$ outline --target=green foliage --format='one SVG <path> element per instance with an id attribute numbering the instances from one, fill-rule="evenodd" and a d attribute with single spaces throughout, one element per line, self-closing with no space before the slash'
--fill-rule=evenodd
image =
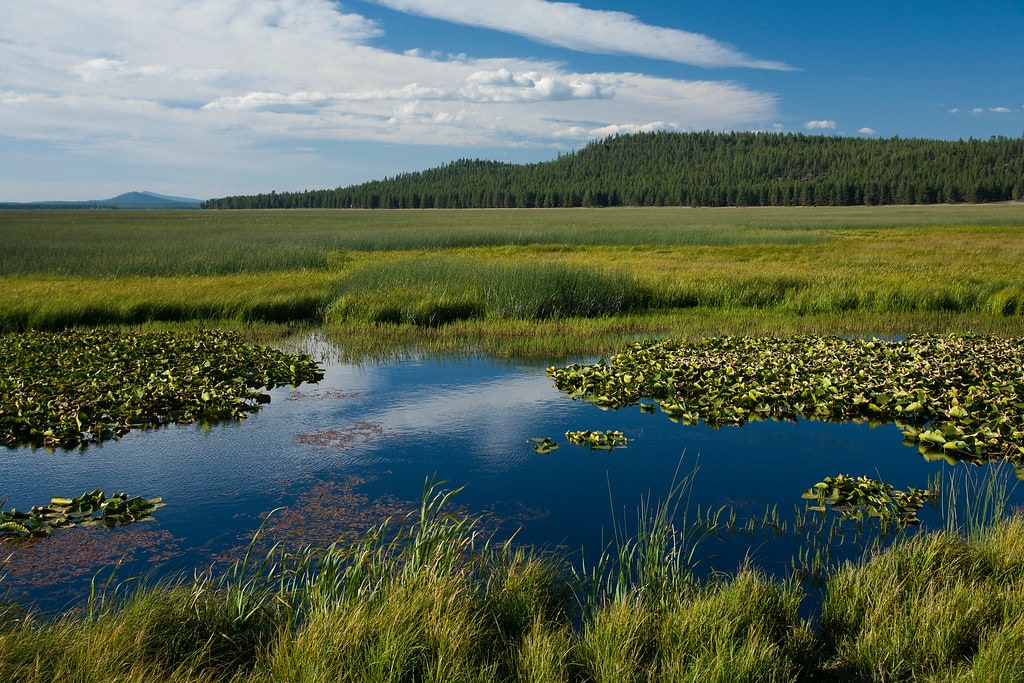
<path id="1" fill-rule="evenodd" d="M 86 608 L 50 618 L 8 607 L 0 619 L 0 680 L 39 683 L 63 680 L 95 682 L 204 681 L 572 681 L 1017 680 L 1024 674 L 1024 517 L 1014 514 L 966 537 L 950 532 L 921 533 L 827 572 L 824 597 L 809 608 L 799 582 L 775 580 L 750 565 L 700 581 L 691 572 L 687 529 L 673 526 L 683 482 L 666 504 L 641 508 L 635 535 L 619 537 L 598 568 L 568 577 L 555 559 L 482 536 L 478 519 L 448 511 L 455 493 L 427 486 L 420 509 L 395 526 L 387 522 L 323 548 L 308 548 L 286 555 L 274 549 L 260 562 L 250 553 L 223 573 L 148 585 L 131 582 L 95 590 Z"/>
<path id="2" fill-rule="evenodd" d="M 902 526 L 916 525 L 920 523 L 915 514 L 926 502 L 936 497 L 936 492 L 909 487 L 908 491 L 896 490 L 892 485 L 863 476 L 855 478 L 841 474 L 834 477 L 827 477 L 807 490 L 801 497 L 807 500 L 815 501 L 816 505 L 808 505 L 807 509 L 823 513 L 829 508 L 838 511 L 843 519 L 862 520 L 866 517 L 878 519 L 884 528 L 891 524 Z"/>
<path id="3" fill-rule="evenodd" d="M 565 435 L 567 440 L 572 444 L 589 446 L 590 450 L 606 450 L 610 451 L 617 448 L 625 448 L 629 440 L 619 431 L 607 430 L 603 432 L 592 430 L 584 430 L 582 431 L 567 431 Z"/>
<path id="4" fill-rule="evenodd" d="M 929 207 L 831 207 L 827 209 L 610 209 L 386 212 L 316 210 L 211 212 L 0 212 L 0 331 L 55 330 L 84 325 L 209 321 L 225 324 L 309 322 L 345 325 L 350 333 L 365 325 L 415 325 L 421 340 L 436 335 L 431 331 L 482 321 L 506 347 L 522 343 L 498 327 L 507 321 L 643 315 L 649 319 L 615 326 L 671 329 L 686 317 L 719 335 L 738 326 L 712 324 L 720 310 L 737 320 L 768 310 L 767 322 L 780 329 L 808 327 L 814 317 L 827 318 L 818 331 L 845 332 L 854 316 L 865 321 L 858 332 L 906 334 L 916 329 L 991 329 L 993 319 L 1020 315 L 1024 285 L 1020 211 L 1015 205 L 947 205 Z M 562 332 L 592 346 L 591 334 L 571 328 Z M 929 323 L 899 324 L 927 313 L 935 314 Z M 375 332 L 377 347 L 396 337 Z M 951 313 L 968 315 L 971 320 L 951 321 Z"/>
<path id="5" fill-rule="evenodd" d="M 133 428 L 148 428 L 170 423 L 212 422 L 242 418 L 267 400 L 257 388 L 319 380 L 323 375 L 309 355 L 295 356 L 247 343 L 234 334 L 212 330 L 190 333 L 121 333 L 109 330 L 78 330 L 61 333 L 26 333 L 0 336 L 0 357 L 4 357 L 4 370 L 0 377 L 0 444 L 7 446 L 21 445 L 70 448 L 123 435 Z"/>
<path id="6" fill-rule="evenodd" d="M 880 553 L 867 562 L 845 566 L 830 576 L 821 618 L 821 640 L 832 660 L 826 664 L 836 679 L 906 680 L 927 678 L 935 680 L 984 680 L 983 671 L 994 677 L 988 680 L 1013 680 L 1019 677 L 1024 644 L 1020 637 L 1024 603 L 1021 580 L 1024 556 L 1006 554 L 1019 550 L 1024 539 L 1024 524 L 1019 516 L 999 522 L 971 541 L 950 533 L 938 532 L 916 537 Z M 1002 550 L 993 556 L 992 547 Z"/>
<path id="7" fill-rule="evenodd" d="M 339 287 L 339 297 L 329 315 L 336 320 L 360 320 L 378 323 L 409 324 L 434 327 L 468 319 L 483 318 L 541 320 L 575 317 L 599 317 L 621 314 L 646 307 L 650 295 L 628 274 L 595 268 L 576 267 L 559 264 L 513 264 L 491 263 L 433 257 L 402 259 L 360 268 L 344 279 Z"/>
<path id="8" fill-rule="evenodd" d="M 994 137 L 987 140 L 947 141 L 916 139 L 871 139 L 767 133 L 680 133 L 656 132 L 612 136 L 550 162 L 519 165 L 498 162 L 462 159 L 438 168 L 335 189 L 228 197 L 206 201 L 205 208 L 235 209 L 242 208 L 507 208 L 639 206 L 829 206 L 997 202 L 1022 199 L 1020 179 L 1024 171 L 1024 140 Z"/>
<path id="9" fill-rule="evenodd" d="M 1006 456 L 1019 463 L 1024 456 L 1024 341 L 1017 339 L 924 335 L 897 342 L 829 337 L 755 338 L 713 338 L 690 343 L 668 340 L 637 342 L 605 361 L 547 369 L 557 387 L 568 394 L 612 409 L 636 404 L 645 399 L 653 400 L 670 419 L 690 424 L 701 421 L 714 426 L 768 419 L 789 420 L 800 418 L 836 421 L 861 420 L 899 423 L 907 440 L 916 445 L 925 458 L 976 461 Z"/>
<path id="10" fill-rule="evenodd" d="M 164 506 L 161 498 L 146 499 L 138 496 L 132 497 L 123 492 L 107 496 L 98 488 L 74 498 L 54 497 L 48 506 L 33 506 L 27 513 L 14 509 L 0 512 L 0 535 L 14 535 L 24 537 L 49 535 L 54 529 L 99 524 L 109 527 L 131 523 L 147 517 L 155 510 Z"/>
<path id="11" fill-rule="evenodd" d="M 549 437 L 534 437 L 526 440 L 528 442 L 534 444 L 534 452 L 541 454 L 546 454 L 558 449 L 558 443 Z"/>

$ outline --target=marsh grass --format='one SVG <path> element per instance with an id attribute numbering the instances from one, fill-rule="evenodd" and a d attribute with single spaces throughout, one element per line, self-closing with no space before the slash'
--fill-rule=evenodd
<path id="1" fill-rule="evenodd" d="M 963 331 L 966 317 L 996 328 L 1018 329 L 1024 306 L 1024 236 L 1019 205 L 822 209 L 633 209 L 409 211 L 0 212 L 0 331 L 201 319 L 276 324 L 299 321 L 327 324 L 359 336 L 371 325 L 406 325 L 426 343 L 434 343 L 438 329 L 484 322 L 487 337 L 500 338 L 519 321 L 573 320 L 588 331 L 572 335 L 587 343 L 588 332 L 617 324 L 584 322 L 624 316 L 636 318 L 616 325 L 648 329 L 671 326 L 677 335 L 696 335 L 706 311 L 732 329 L 748 325 L 754 311 L 766 311 L 765 322 L 780 328 L 815 327 L 814 332 L 837 333 L 859 315 L 871 319 L 874 333 L 908 334 L 923 316 L 957 319 L 931 331 Z M 392 338 L 377 334 L 373 352 L 385 352 Z"/>
<path id="2" fill-rule="evenodd" d="M 872 557 L 870 561 L 847 565 L 830 576 L 822 610 L 821 637 L 826 650 L 834 659 L 827 666 L 838 678 L 885 680 L 923 679 L 948 680 L 961 676 L 977 680 L 985 672 L 1000 672 L 994 680 L 1019 680 L 1024 673 L 1024 642 L 1020 629 L 1024 612 L 1024 583 L 1021 579 L 1024 560 L 1018 553 L 1024 543 L 1024 520 L 1019 515 L 1002 520 L 970 539 L 946 531 L 919 535 Z"/>
<path id="3" fill-rule="evenodd" d="M 156 321 L 177 322 L 200 320 L 217 320 L 240 322 L 281 323 L 295 321 L 322 320 L 324 312 L 333 299 L 336 278 L 328 274 L 307 271 L 285 273 L 229 275 L 215 277 L 181 276 L 160 278 L 142 277 L 99 279 L 76 277 L 59 278 L 51 276 L 9 278 L 3 281 L 3 295 L 0 299 L 0 332 L 34 330 L 59 330 L 76 326 L 142 324 Z"/>
<path id="4" fill-rule="evenodd" d="M 380 251 L 539 244 L 588 245 L 692 245 L 807 244 L 829 239 L 821 232 L 921 226 L 982 226 L 1021 225 L 1019 204 L 893 207 L 691 209 L 687 208 L 506 210 L 352 211 L 328 210 L 149 211 L 0 211 L 0 276 L 46 274 L 100 277 L 206 275 L 324 268 L 332 250 Z"/>
<path id="5" fill-rule="evenodd" d="M 625 344 L 642 338 L 663 337 L 691 340 L 721 336 L 779 337 L 822 334 L 887 338 L 897 338 L 917 333 L 974 334 L 1013 336 L 1021 334 L 1021 319 L 1001 316 L 941 312 L 889 314 L 866 311 L 845 311 L 802 315 L 784 314 L 772 309 L 748 308 L 725 309 L 697 307 L 664 312 L 597 318 L 568 318 L 553 320 L 491 320 L 467 319 L 435 327 L 425 327 L 408 323 L 330 322 L 321 331 L 333 343 L 331 352 L 338 361 L 356 361 L 371 358 L 415 357 L 424 354 L 484 354 L 496 357 L 532 358 L 546 361 L 607 356 L 620 350 Z"/>
<path id="6" fill-rule="evenodd" d="M 593 267 L 571 266 L 555 263 L 509 263 L 479 262 L 434 256 L 398 260 L 354 270 L 341 284 L 338 297 L 328 316 L 333 320 L 416 325 L 434 327 L 467 319 L 543 320 L 578 317 L 585 318 L 612 316 L 644 309 L 649 305 L 649 293 L 628 274 Z"/>
<path id="7" fill-rule="evenodd" d="M 1024 515 L 1008 515 L 966 536 L 950 530 L 917 534 L 828 571 L 819 629 L 799 615 L 807 596 L 798 582 L 771 578 L 749 563 L 733 573 L 698 579 L 692 569 L 692 538 L 671 519 L 683 489 L 679 488 L 663 503 L 642 505 L 635 537 L 620 528 L 601 572 L 570 574 L 562 560 L 482 534 L 479 519 L 450 510 L 455 491 L 426 486 L 421 507 L 403 520 L 385 522 L 326 547 L 255 555 L 256 540 L 243 559 L 223 572 L 174 581 L 101 583 L 83 607 L 52 618 L 25 613 L 0 621 L 0 680 L 35 681 L 584 681 L 1019 680 L 1024 673 Z"/>

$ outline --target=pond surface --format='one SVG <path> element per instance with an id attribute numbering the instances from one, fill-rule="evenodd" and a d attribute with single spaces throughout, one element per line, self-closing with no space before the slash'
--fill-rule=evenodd
<path id="1" fill-rule="evenodd" d="M 272 390 L 272 402 L 243 422 L 212 427 L 178 426 L 127 435 L 119 441 L 72 452 L 1 450 L 0 497 L 10 495 L 5 509 L 43 504 L 53 496 L 74 496 L 97 487 L 148 497 L 161 496 L 167 504 L 150 521 L 112 530 L 100 528 L 57 530 L 52 537 L 29 547 L 0 545 L 0 558 L 11 555 L 0 590 L 48 609 L 62 609 L 86 597 L 90 580 L 105 581 L 116 563 L 118 578 L 195 572 L 238 558 L 266 518 L 265 539 L 292 545 L 325 545 L 340 535 L 417 508 L 427 479 L 444 480 L 448 488 L 465 487 L 453 500 L 463 510 L 486 515 L 484 528 L 504 538 L 518 529 L 517 541 L 555 550 L 577 560 L 581 551 L 590 559 L 612 538 L 613 519 L 634 521 L 641 498 L 664 499 L 677 476 L 690 475 L 688 519 L 701 510 L 731 505 L 739 519 L 760 518 L 772 505 L 792 525 L 794 507 L 804 509 L 801 493 L 824 477 L 837 474 L 866 475 L 901 488 L 923 487 L 937 474 L 947 480 L 956 468 L 922 459 L 893 425 L 761 422 L 719 429 L 673 423 L 663 414 L 642 414 L 638 408 L 607 412 L 556 391 L 541 365 L 472 358 L 448 358 L 354 365 L 328 364 L 321 384 Z M 784 574 L 802 539 L 761 533 L 704 541 L 696 553 L 707 570 L 733 571 L 747 555 L 771 571 Z M 566 430 L 621 430 L 630 441 L 626 449 L 594 451 L 567 443 Z M 549 454 L 535 454 L 530 437 L 552 437 L 560 447 Z M 941 524 L 937 508 L 920 511 L 925 524 Z"/>

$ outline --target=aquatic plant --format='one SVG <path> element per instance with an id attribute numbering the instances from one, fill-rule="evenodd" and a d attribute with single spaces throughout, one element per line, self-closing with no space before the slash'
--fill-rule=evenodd
<path id="1" fill-rule="evenodd" d="M 107 496 L 98 488 L 74 498 L 54 497 L 46 506 L 34 506 L 26 512 L 15 509 L 0 512 L 0 535 L 12 535 L 24 537 L 49 535 L 54 529 L 103 524 L 108 527 L 129 524 L 149 516 L 157 509 L 165 505 L 160 497 L 148 499 L 138 496 L 130 497 L 125 491 Z"/>
<path id="2" fill-rule="evenodd" d="M 565 435 L 569 442 L 578 445 L 589 446 L 590 450 L 609 450 L 626 447 L 628 440 L 621 431 L 607 430 L 603 432 L 594 430 L 585 430 L 581 431 L 567 431 Z"/>
<path id="3" fill-rule="evenodd" d="M 842 474 L 828 477 L 805 491 L 801 498 L 817 503 L 807 506 L 807 510 L 824 513 L 829 509 L 837 511 L 843 519 L 862 520 L 866 517 L 875 518 L 884 526 L 894 523 L 902 527 L 920 524 L 916 513 L 927 501 L 936 498 L 936 492 L 910 487 L 905 491 L 897 490 L 890 484 L 862 476 L 856 478 Z"/>
<path id="4" fill-rule="evenodd" d="M 552 452 L 558 448 L 558 443 L 549 437 L 534 437 L 527 439 L 527 441 L 534 444 L 534 451 L 537 453 L 544 454 Z"/>
<path id="5" fill-rule="evenodd" d="M 670 419 L 688 424 L 705 423 L 713 427 L 763 419 L 894 422 L 925 457 L 978 462 L 1004 456 L 1019 464 L 1024 456 L 1024 340 L 986 337 L 921 335 L 896 342 L 832 337 L 752 338 L 719 337 L 697 341 L 651 340 L 634 343 L 607 361 L 547 368 L 557 387 L 569 395 L 611 409 L 639 404 L 649 410 L 657 405 Z"/>
<path id="6" fill-rule="evenodd" d="M 1021 680 L 1024 675 L 1024 515 L 1015 514 L 967 536 L 944 531 L 914 534 L 886 549 L 875 548 L 857 560 L 823 568 L 825 589 L 818 600 L 797 581 L 780 581 L 749 565 L 702 581 L 691 572 L 693 535 L 672 523 L 674 504 L 643 505 L 635 534 L 620 528 L 601 565 L 568 576 L 554 557 L 484 537 L 475 518 L 446 512 L 454 492 L 427 488 L 421 509 L 398 525 L 381 524 L 329 546 L 288 553 L 273 550 L 261 561 L 253 552 L 227 570 L 152 584 L 133 580 L 94 587 L 86 608 L 52 616 L 0 603 L 0 680 L 39 683 L 57 680 L 184 681 L 456 680 L 521 681 L 671 680 L 675 681 L 902 680 Z"/>
<path id="7" fill-rule="evenodd" d="M 236 334 L 212 330 L 184 333 L 128 333 L 101 329 L 46 333 L 40 332 L 0 335 L 0 357 L 4 357 L 4 372 L 0 374 L 0 446 L 22 445 L 71 448 L 118 437 L 135 428 L 144 429 L 170 423 L 214 422 L 242 418 L 270 399 L 258 389 L 319 380 L 324 375 L 309 355 L 291 355 L 245 342 Z"/>

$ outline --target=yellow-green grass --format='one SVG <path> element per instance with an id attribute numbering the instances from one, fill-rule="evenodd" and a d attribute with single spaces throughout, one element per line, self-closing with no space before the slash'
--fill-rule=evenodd
<path id="1" fill-rule="evenodd" d="M 501 354 L 563 355 L 600 353 L 631 336 L 668 333 L 685 338 L 719 333 L 815 333 L 896 335 L 933 331 L 1020 334 L 1024 318 L 1024 205 L 1008 205 L 810 209 L 600 209 L 425 211 L 65 212 L 0 212 L 0 330 L 161 321 L 296 322 L 323 324 L 353 353 L 416 347 L 452 349 L 478 343 Z"/>
<path id="2" fill-rule="evenodd" d="M 1024 517 L 1014 514 L 967 533 L 940 531 L 917 535 L 825 571 L 825 592 L 820 602 L 795 581 L 772 578 L 748 565 L 704 581 L 693 577 L 685 563 L 662 562 L 686 544 L 685 532 L 658 520 L 619 547 L 630 567 L 612 563 L 613 579 L 594 588 L 549 557 L 482 537 L 475 519 L 444 512 L 450 492 L 425 497 L 423 509 L 398 529 L 385 523 L 323 550 L 304 549 L 285 556 L 273 551 L 262 564 L 253 557 L 221 573 L 148 586 L 133 582 L 99 589 L 81 609 L 50 618 L 0 606 L 0 680 L 21 681 L 455 681 L 797 681 L 852 680 L 1017 681 L 1024 675 Z"/>
<path id="3" fill-rule="evenodd" d="M 993 316 L 988 314 L 922 313 L 894 314 L 856 311 L 801 315 L 780 313 L 770 309 L 745 308 L 727 309 L 689 308 L 665 313 L 635 314 L 607 318 L 544 320 L 464 320 L 437 327 L 425 327 L 409 324 L 357 322 L 332 323 L 319 328 L 338 350 L 337 360 L 353 361 L 368 358 L 412 357 L 421 354 L 470 354 L 550 360 L 606 356 L 617 351 L 628 341 L 648 337 L 668 337 L 691 340 L 719 336 L 778 337 L 823 334 L 847 336 L 892 338 L 931 332 L 1004 336 L 1020 336 L 1024 322 L 1018 317 Z M 308 351 L 298 338 L 299 350 Z"/>
<path id="4" fill-rule="evenodd" d="M 333 298 L 335 276 L 327 272 L 307 271 L 289 271 L 277 273 L 254 273 L 213 276 L 121 277 L 98 278 L 45 276 L 20 276 L 0 279 L 0 332 L 29 329 L 54 330 L 71 326 L 113 324 L 132 324 L 160 321 L 214 320 L 276 323 L 320 318 Z"/>
<path id="5" fill-rule="evenodd" d="M 343 210 L 151 211 L 0 211 L 0 275 L 47 273 L 84 276 L 202 274 L 321 268 L 326 264 L 326 255 L 333 250 L 396 250 L 422 248 L 543 244 L 588 245 L 683 245 L 796 244 L 824 240 L 834 230 L 947 226 L 1024 226 L 1024 206 L 1018 204 L 891 207 L 773 208 L 735 208 L 713 209 L 672 208 L 367 211 Z"/>

